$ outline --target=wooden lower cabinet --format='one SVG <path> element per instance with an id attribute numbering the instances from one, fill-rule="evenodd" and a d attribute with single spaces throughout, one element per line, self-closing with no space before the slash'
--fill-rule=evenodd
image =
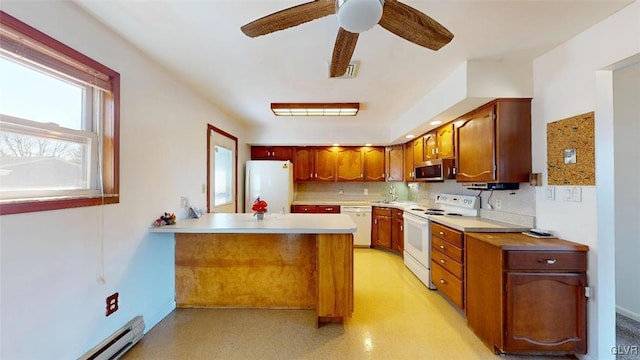
<path id="1" fill-rule="evenodd" d="M 462 311 L 465 311 L 464 281 L 464 248 L 463 233 L 459 231 L 437 223 L 432 221 L 430 226 L 431 238 L 431 261 L 432 281 L 436 288 L 458 308 Z"/>
<path id="2" fill-rule="evenodd" d="M 371 247 L 384 248 L 403 255 L 404 251 L 404 225 L 403 210 L 394 208 L 384 207 L 372 207 L 372 222 Z"/>
<path id="3" fill-rule="evenodd" d="M 340 205 L 292 205 L 291 213 L 340 213 Z"/>
<path id="4" fill-rule="evenodd" d="M 376 247 L 391 249 L 391 227 L 392 209 L 384 207 L 372 207 L 372 223 L 371 246 Z"/>
<path id="5" fill-rule="evenodd" d="M 467 233 L 465 237 L 467 274 L 466 283 L 466 312 L 468 325 L 484 343 L 498 353 L 545 354 L 564 354 L 587 353 L 587 299 L 585 295 L 587 246 L 559 239 L 537 239 L 518 234 Z"/>
<path id="6" fill-rule="evenodd" d="M 391 242 L 392 250 L 399 253 L 402 256 L 404 252 L 404 220 L 403 216 L 404 210 L 392 208 L 392 217 Z"/>

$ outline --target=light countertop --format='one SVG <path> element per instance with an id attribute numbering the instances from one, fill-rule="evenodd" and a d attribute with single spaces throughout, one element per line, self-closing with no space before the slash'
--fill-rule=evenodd
<path id="1" fill-rule="evenodd" d="M 266 212 L 264 220 L 259 220 L 251 213 L 244 213 L 236 214 L 226 213 L 204 214 L 199 219 L 190 219 L 180 220 L 174 225 L 150 228 L 150 232 L 157 233 L 248 233 L 281 234 L 325 234 L 356 233 L 357 226 L 348 215 L 342 214 L 284 214 Z"/>
<path id="2" fill-rule="evenodd" d="M 522 232 L 530 230 L 532 228 L 509 223 L 502 222 L 478 217 L 440 216 L 430 216 L 431 221 L 465 232 L 500 232 L 504 233 L 511 232 Z"/>

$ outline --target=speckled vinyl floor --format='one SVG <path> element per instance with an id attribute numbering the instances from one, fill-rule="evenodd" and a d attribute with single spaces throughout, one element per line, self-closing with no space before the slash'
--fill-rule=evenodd
<path id="1" fill-rule="evenodd" d="M 355 249 L 355 310 L 352 318 L 346 319 L 345 324 L 327 324 L 316 330 L 313 310 L 223 309 L 177 309 L 146 334 L 144 338 L 122 358 L 127 360 L 142 359 L 461 359 L 469 360 L 476 359 L 534 359 L 539 357 L 496 356 L 467 328 L 465 320 L 438 292 L 429 290 L 406 268 L 398 255 L 379 250 Z"/>

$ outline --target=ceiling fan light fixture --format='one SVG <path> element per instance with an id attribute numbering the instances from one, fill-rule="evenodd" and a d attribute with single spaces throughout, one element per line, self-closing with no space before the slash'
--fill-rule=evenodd
<path id="1" fill-rule="evenodd" d="M 338 22 L 341 28 L 353 33 L 361 33 L 370 29 L 378 23 L 382 17 L 384 0 L 336 0 L 336 10 Z"/>
<path id="2" fill-rule="evenodd" d="M 359 103 L 271 103 L 271 110 L 275 116 L 356 116 L 359 110 Z"/>

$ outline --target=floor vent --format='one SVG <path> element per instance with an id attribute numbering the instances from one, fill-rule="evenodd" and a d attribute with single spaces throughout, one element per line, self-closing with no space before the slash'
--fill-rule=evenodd
<path id="1" fill-rule="evenodd" d="M 114 360 L 119 358 L 142 338 L 144 334 L 143 331 L 145 327 L 144 321 L 142 316 L 137 316 L 125 325 L 99 344 L 80 357 L 79 360 Z"/>

